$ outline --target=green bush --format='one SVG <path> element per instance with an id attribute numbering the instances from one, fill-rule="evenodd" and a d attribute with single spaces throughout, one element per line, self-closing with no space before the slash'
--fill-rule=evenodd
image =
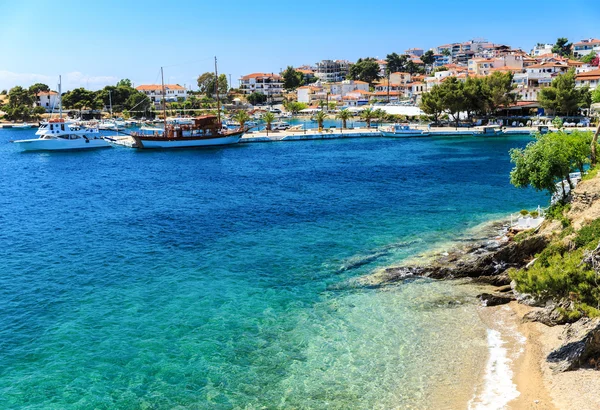
<path id="1" fill-rule="evenodd" d="M 539 215 L 540 214 L 536 211 L 531 211 L 533 212 L 530 212 L 531 217 L 533 218 L 537 218 Z"/>
<path id="2" fill-rule="evenodd" d="M 529 211 L 525 209 L 522 209 L 520 212 L 521 215 L 524 216 L 528 215 L 529 213 Z"/>
<path id="3" fill-rule="evenodd" d="M 571 205 L 568 203 L 564 203 L 558 202 L 549 208 L 545 215 L 547 219 L 556 220 L 561 222 L 563 228 L 569 227 L 571 223 L 569 219 L 565 216 L 567 212 L 571 209 Z"/>
<path id="4" fill-rule="evenodd" d="M 596 219 L 591 223 L 583 227 L 578 231 L 574 241 L 576 248 L 588 248 L 592 249 L 596 247 L 600 238 L 600 219 Z"/>
<path id="5" fill-rule="evenodd" d="M 557 249 L 549 251 L 547 255 L 539 255 L 538 261 L 528 270 L 510 270 L 509 275 L 515 281 L 517 291 L 534 295 L 542 299 L 551 298 L 557 299 L 568 298 L 575 300 L 578 304 L 597 305 L 600 293 L 596 283 L 597 279 L 595 272 L 580 265 L 584 251 L 580 250 L 562 253 Z"/>

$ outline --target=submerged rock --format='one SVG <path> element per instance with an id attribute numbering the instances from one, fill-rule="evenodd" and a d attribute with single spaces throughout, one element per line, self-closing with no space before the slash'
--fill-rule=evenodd
<path id="1" fill-rule="evenodd" d="M 484 293 L 477 296 L 482 301 L 483 305 L 488 307 L 501 305 L 509 303 L 515 299 L 514 295 L 494 293 L 496 294 Z"/>
<path id="2" fill-rule="evenodd" d="M 549 354 L 547 360 L 554 372 L 563 372 L 573 370 L 587 366 L 591 362 L 596 362 L 600 354 L 600 318 L 591 319 L 585 318 L 566 326 L 563 335 L 563 343 L 560 347 Z"/>

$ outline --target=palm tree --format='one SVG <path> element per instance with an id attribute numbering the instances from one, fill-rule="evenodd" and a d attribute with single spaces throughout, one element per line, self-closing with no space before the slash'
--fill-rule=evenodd
<path id="1" fill-rule="evenodd" d="M 276 117 L 275 116 L 272 112 L 268 112 L 264 114 L 262 118 L 266 125 L 266 129 L 268 131 L 266 132 L 271 131 L 271 125 L 274 120 L 275 122 Z"/>
<path id="2" fill-rule="evenodd" d="M 327 118 L 327 114 L 323 111 L 319 111 L 315 116 L 315 119 L 318 125 L 319 131 L 322 131 L 323 129 L 323 123 L 326 118 Z"/>
<path id="3" fill-rule="evenodd" d="M 244 129 L 244 126 L 246 122 L 250 120 L 250 117 L 248 113 L 244 110 L 238 110 L 233 116 L 233 120 L 239 123 L 240 125 L 239 129 Z"/>
<path id="4" fill-rule="evenodd" d="M 342 109 L 336 116 L 336 118 L 342 120 L 342 129 L 347 128 L 347 120 L 351 118 L 352 117 L 352 113 L 347 109 Z"/>
<path id="5" fill-rule="evenodd" d="M 371 120 L 376 117 L 375 111 L 371 108 L 370 108 L 363 110 L 361 114 L 361 118 L 362 118 L 366 121 L 368 129 L 371 125 Z"/>
<path id="6" fill-rule="evenodd" d="M 378 120 L 380 126 L 381 125 L 382 125 L 383 120 L 384 120 L 387 115 L 387 114 L 384 110 L 380 109 L 378 109 L 374 111 L 374 114 Z"/>

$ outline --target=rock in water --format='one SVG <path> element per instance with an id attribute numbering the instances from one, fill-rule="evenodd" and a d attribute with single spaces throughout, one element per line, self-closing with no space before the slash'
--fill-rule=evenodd
<path id="1" fill-rule="evenodd" d="M 563 372 L 577 369 L 585 365 L 590 359 L 594 359 L 600 356 L 600 318 L 591 319 L 585 318 L 566 327 L 563 336 L 564 343 L 560 347 L 549 354 L 547 359 L 554 372 Z"/>
<path id="2" fill-rule="evenodd" d="M 509 303 L 515 299 L 515 297 L 511 295 L 503 294 L 494 294 L 484 293 L 478 296 L 484 305 L 488 307 L 501 305 Z"/>

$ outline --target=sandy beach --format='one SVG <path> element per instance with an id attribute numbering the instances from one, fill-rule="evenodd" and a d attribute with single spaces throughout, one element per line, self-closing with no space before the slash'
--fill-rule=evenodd
<path id="1" fill-rule="evenodd" d="M 481 317 L 492 330 L 498 330 L 504 342 L 503 346 L 510 361 L 510 372 L 513 386 L 519 394 L 504 407 L 499 402 L 494 405 L 469 406 L 474 409 L 499 409 L 504 408 L 518 410 L 526 409 L 545 410 L 594 410 L 600 408 L 600 395 L 593 393 L 600 390 L 600 373 L 594 370 L 582 369 L 575 371 L 554 374 L 546 360 L 547 355 L 561 344 L 561 335 L 565 326 L 548 327 L 540 323 L 522 323 L 521 318 L 533 308 L 513 302 L 508 305 L 481 309 Z M 510 394 L 510 388 L 503 393 Z"/>

